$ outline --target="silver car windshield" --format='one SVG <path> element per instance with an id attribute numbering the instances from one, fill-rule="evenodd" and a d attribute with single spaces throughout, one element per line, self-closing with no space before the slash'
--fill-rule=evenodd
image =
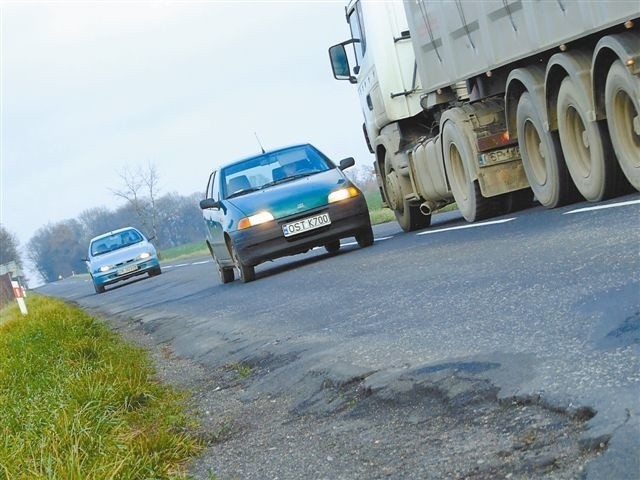
<path id="1" fill-rule="evenodd" d="M 93 241 L 91 245 L 91 255 L 96 256 L 110 252 L 142 241 L 143 237 L 135 230 L 126 230 L 124 231 L 107 236 L 101 237 Z"/>
<path id="2" fill-rule="evenodd" d="M 267 187 L 282 182 L 328 170 L 335 167 L 330 160 L 318 150 L 309 145 L 304 145 L 267 153 L 229 166 L 221 170 L 221 182 L 223 193 L 223 198 L 227 199 Z"/>

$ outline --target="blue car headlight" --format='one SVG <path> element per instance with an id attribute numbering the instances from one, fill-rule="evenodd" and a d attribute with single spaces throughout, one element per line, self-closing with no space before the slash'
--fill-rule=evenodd
<path id="1" fill-rule="evenodd" d="M 328 195 L 328 203 L 332 203 L 348 199 L 349 198 L 355 197 L 360 194 L 357 188 L 353 186 L 341 188 L 332 192 Z"/>
<path id="2" fill-rule="evenodd" d="M 238 230 L 246 229 L 252 226 L 259 225 L 274 220 L 274 216 L 270 212 L 266 211 L 262 211 L 254 215 L 242 218 L 238 223 Z"/>

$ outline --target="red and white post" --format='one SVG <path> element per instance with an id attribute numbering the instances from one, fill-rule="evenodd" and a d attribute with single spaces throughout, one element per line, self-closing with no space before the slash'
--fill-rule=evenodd
<path id="1" fill-rule="evenodd" d="M 28 313 L 26 305 L 24 299 L 24 291 L 17 281 L 12 280 L 11 282 L 14 294 L 18 303 L 20 310 L 23 315 L 27 315 Z"/>

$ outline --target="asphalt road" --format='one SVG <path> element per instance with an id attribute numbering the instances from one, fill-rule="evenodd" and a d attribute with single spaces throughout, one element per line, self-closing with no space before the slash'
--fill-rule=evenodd
<path id="1" fill-rule="evenodd" d="M 583 203 L 553 210 L 537 207 L 470 226 L 455 212 L 435 215 L 430 229 L 404 234 L 394 222 L 374 227 L 376 243 L 365 250 L 345 241 L 338 255 L 328 255 L 321 249 L 258 266 L 256 282 L 221 285 L 209 258 L 165 265 L 162 276 L 128 282 L 96 295 L 89 279 L 70 278 L 39 288 L 42 293 L 62 297 L 98 313 L 135 322 L 159 344 L 170 345 L 174 354 L 208 367 L 245 362 L 261 372 L 243 391 L 244 399 L 291 397 L 288 411 L 326 416 L 345 409 L 344 392 L 353 386 L 350 402 L 367 396 L 388 401 L 434 387 L 450 402 L 472 397 L 475 390 L 490 387 L 499 401 L 535 405 L 584 422 L 579 440 L 583 453 L 595 445 L 601 450 L 586 460 L 583 474 L 588 478 L 640 479 L 640 257 L 640 196 L 630 195 L 596 205 Z"/>

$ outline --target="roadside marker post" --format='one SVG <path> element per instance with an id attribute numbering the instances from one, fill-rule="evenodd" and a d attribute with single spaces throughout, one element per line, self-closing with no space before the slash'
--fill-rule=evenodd
<path id="1" fill-rule="evenodd" d="M 27 315 L 28 313 L 26 305 L 24 299 L 24 291 L 17 281 L 12 280 L 11 283 L 13 290 L 15 296 L 19 306 L 20 310 L 23 315 Z"/>

